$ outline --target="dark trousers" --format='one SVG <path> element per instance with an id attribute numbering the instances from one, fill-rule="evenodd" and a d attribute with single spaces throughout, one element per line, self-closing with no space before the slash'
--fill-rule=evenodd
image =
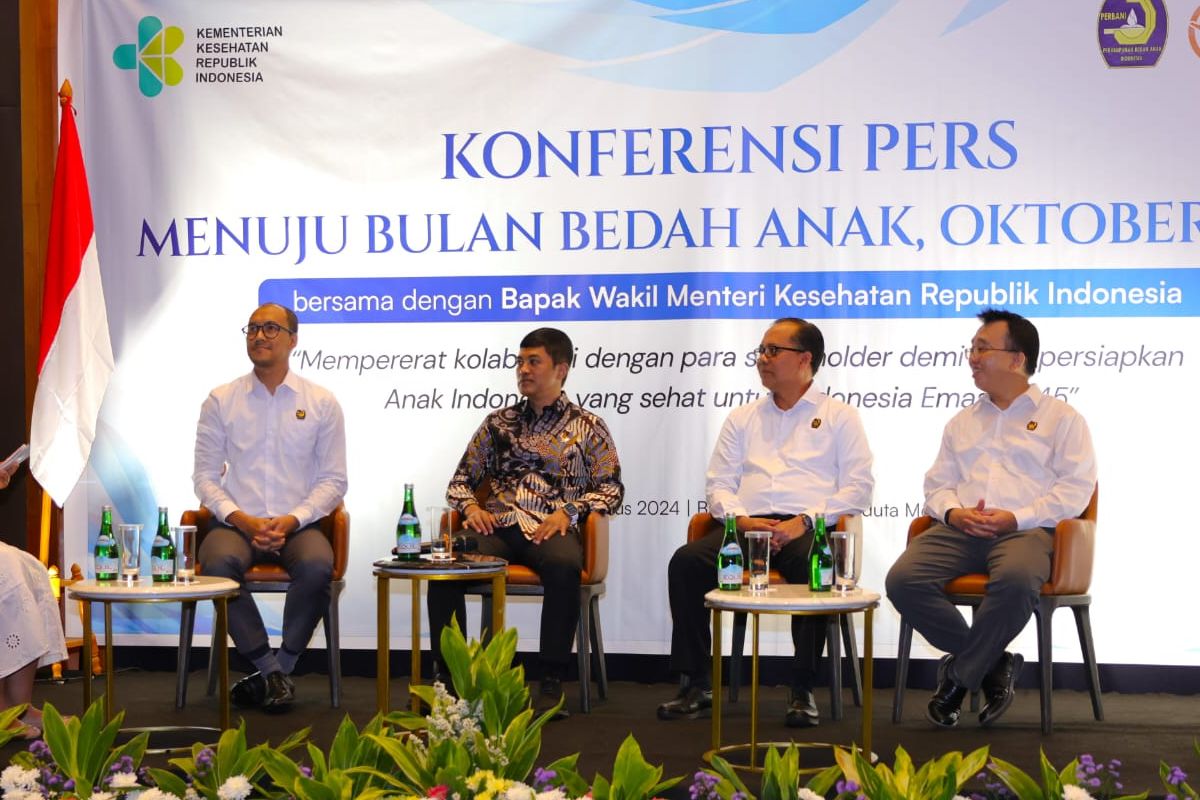
<path id="1" fill-rule="evenodd" d="M 328 609 L 334 557 L 329 541 L 318 526 L 312 525 L 291 534 L 278 554 L 267 553 L 253 548 L 242 533 L 225 527 L 214 527 L 204 538 L 198 557 L 203 575 L 230 578 L 242 584 L 245 573 L 252 565 L 265 562 L 282 564 L 290 576 L 290 585 L 286 593 L 282 627 L 282 645 L 289 653 L 300 654 L 306 649 L 317 623 Z M 228 622 L 229 632 L 240 654 L 251 661 L 270 653 L 269 638 L 255 601 L 250 592 L 242 592 L 228 602 Z"/>
<path id="2" fill-rule="evenodd" d="M 1031 616 L 1041 588 L 1050 575 L 1054 536 L 1042 528 L 1018 531 L 990 539 L 974 537 L 937 522 L 930 529 L 911 542 L 885 578 L 887 595 L 898 611 L 932 645 L 955 656 L 953 676 L 959 684 L 975 690 Z M 983 599 L 969 626 L 958 609 L 948 599 L 943 588 L 949 580 L 970 573 L 986 573 L 989 579 Z"/>
<path id="3" fill-rule="evenodd" d="M 554 536 L 537 544 L 527 539 L 517 525 L 497 529 L 491 536 L 469 531 L 464 534 L 478 542 L 478 553 L 499 557 L 528 567 L 538 574 L 544 589 L 541 618 L 539 656 L 547 670 L 561 677 L 569 661 L 580 612 L 580 587 L 583 559 L 582 543 L 577 532 L 573 530 L 562 536 Z M 427 600 L 432 654 L 440 664 L 440 633 L 454 616 L 465 631 L 465 590 L 468 583 L 457 581 L 429 581 Z"/>
<path id="4" fill-rule="evenodd" d="M 673 625 L 670 666 L 672 670 L 687 675 L 694 682 L 708 683 L 711 670 L 712 647 L 709 610 L 704 607 L 704 595 L 717 587 L 716 560 L 724 535 L 720 528 L 716 528 L 706 536 L 679 548 L 670 559 L 668 570 L 668 586 Z M 811 689 L 826 639 L 827 616 L 792 616 L 792 635 L 795 651 L 792 681 L 794 689 Z M 808 533 L 789 542 L 771 556 L 771 567 L 778 569 L 788 583 L 807 583 L 812 534 Z M 745 557 L 745 539 L 740 533 L 739 540 Z"/>

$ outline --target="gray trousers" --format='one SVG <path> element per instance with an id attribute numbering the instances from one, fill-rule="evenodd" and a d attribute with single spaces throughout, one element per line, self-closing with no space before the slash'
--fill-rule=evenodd
<path id="1" fill-rule="evenodd" d="M 242 585 L 246 570 L 258 563 L 281 563 L 290 576 L 290 585 L 286 593 L 282 627 L 282 646 L 288 652 L 298 655 L 306 649 L 316 625 L 328 609 L 334 557 L 330 543 L 318 526 L 312 525 L 291 534 L 278 554 L 268 553 L 253 548 L 242 533 L 226 527 L 215 527 L 205 537 L 198 555 L 202 575 L 231 578 Z M 250 593 L 242 592 L 228 603 L 228 622 L 229 632 L 240 654 L 251 661 L 270 653 L 269 638 L 255 601 Z"/>
<path id="2" fill-rule="evenodd" d="M 1018 531 L 991 539 L 977 538 L 937 522 L 930 529 L 912 541 L 888 573 L 886 592 L 894 607 L 934 646 L 954 655 L 953 676 L 958 684 L 975 690 L 1031 616 L 1042 585 L 1049 578 L 1054 537 L 1043 528 Z M 968 573 L 986 573 L 989 578 L 984 597 L 969 626 L 945 594 L 944 585 L 952 579 Z"/>

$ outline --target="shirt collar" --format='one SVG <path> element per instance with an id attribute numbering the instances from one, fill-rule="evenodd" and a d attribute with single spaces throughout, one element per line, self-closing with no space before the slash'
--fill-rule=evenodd
<path id="1" fill-rule="evenodd" d="M 266 396 L 271 396 L 265 386 L 259 379 L 253 370 L 247 375 L 248 383 L 247 394 L 260 394 Z M 279 387 L 286 387 L 293 393 L 298 393 L 299 387 L 299 379 L 297 375 L 289 369 Z"/>
<path id="2" fill-rule="evenodd" d="M 774 401 L 773 393 L 769 394 L 766 399 L 772 409 L 777 413 L 781 415 L 789 415 L 797 413 L 802 413 L 798 410 L 805 406 L 812 408 L 818 407 L 825 398 L 827 396 L 819 390 L 814 381 L 794 405 L 790 408 L 786 410 L 781 409 Z"/>

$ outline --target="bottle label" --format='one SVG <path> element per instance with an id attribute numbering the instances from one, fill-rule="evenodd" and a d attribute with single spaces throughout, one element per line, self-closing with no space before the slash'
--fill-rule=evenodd
<path id="1" fill-rule="evenodd" d="M 743 568 L 741 564 L 732 563 L 721 567 L 718 571 L 718 583 L 723 586 L 728 585 L 736 585 L 740 586 L 742 582 Z"/>
<path id="2" fill-rule="evenodd" d="M 402 533 L 397 535 L 397 551 L 400 553 L 419 553 L 420 549 L 420 539 L 419 535 L 406 533 Z"/>
<path id="3" fill-rule="evenodd" d="M 153 576 L 173 575 L 174 569 L 174 565 L 173 560 L 165 558 L 159 558 L 151 557 L 151 570 Z"/>
<path id="4" fill-rule="evenodd" d="M 97 575 L 108 574 L 115 574 L 118 569 L 118 558 L 102 556 L 95 558 L 95 572 Z"/>
<path id="5" fill-rule="evenodd" d="M 152 543 L 152 547 L 161 547 L 165 546 L 169 544 L 169 539 L 165 537 L 161 534 L 157 534 L 155 538 Z"/>

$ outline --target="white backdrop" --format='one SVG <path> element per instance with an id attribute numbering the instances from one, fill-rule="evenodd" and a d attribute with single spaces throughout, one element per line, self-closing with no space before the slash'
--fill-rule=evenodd
<path id="1" fill-rule="evenodd" d="M 1200 113 L 1184 92 L 1200 73 L 1187 25 L 1195 0 L 1044 4 L 1035 0 L 932 0 L 915 12 L 891 0 L 705 5 L 686 1 L 404 2 L 269 0 L 61 0 L 61 70 L 75 85 L 117 362 L 89 472 L 67 506 L 68 557 L 86 564 L 101 504 L 113 501 L 122 520 L 153 522 L 154 506 L 195 507 L 190 477 L 195 420 L 206 391 L 248 370 L 240 328 L 260 300 L 298 306 L 302 328 L 292 367 L 336 391 L 347 415 L 352 533 L 348 587 L 342 601 L 343 647 L 375 646 L 371 562 L 390 550 L 403 482 L 415 482 L 418 506 L 436 504 L 472 430 L 516 385 L 506 358 L 526 331 L 545 323 L 565 328 L 579 349 L 566 389 L 607 419 L 622 457 L 628 512 L 615 520 L 603 627 L 609 652 L 666 653 L 670 647 L 665 568 L 703 494 L 703 468 L 726 410 L 760 389 L 748 355 L 770 319 L 793 314 L 819 322 L 831 353 L 816 382 L 860 407 L 875 456 L 876 493 L 866 525 L 865 583 L 876 588 L 899 551 L 945 421 L 974 394 L 963 352 L 982 304 L 1010 307 L 1037 321 L 1046 353 L 1036 382 L 1079 407 L 1089 420 L 1100 459 L 1102 496 L 1093 621 L 1101 661 L 1200 665 L 1196 632 L 1145 606 L 1185 607 L 1197 546 L 1187 528 L 1154 525 L 1189 496 L 1197 434 L 1188 419 L 1195 379 L 1200 166 L 1191 147 Z M 121 618 L 122 637 L 169 643 L 176 623 L 169 608 Z M 524 649 L 537 646 L 537 604 L 512 603 Z M 396 590 L 392 645 L 408 647 L 407 594 Z M 877 629 L 881 654 L 893 654 L 897 618 L 886 604 Z M 1060 661 L 1079 658 L 1069 616 L 1056 629 Z M 788 652 L 787 632 L 774 628 L 766 652 Z M 1118 27 L 1138 44 L 1114 51 Z M 1153 576 L 1153 597 L 1136 589 Z M 1019 645 L 1036 652 L 1031 630 Z"/>

